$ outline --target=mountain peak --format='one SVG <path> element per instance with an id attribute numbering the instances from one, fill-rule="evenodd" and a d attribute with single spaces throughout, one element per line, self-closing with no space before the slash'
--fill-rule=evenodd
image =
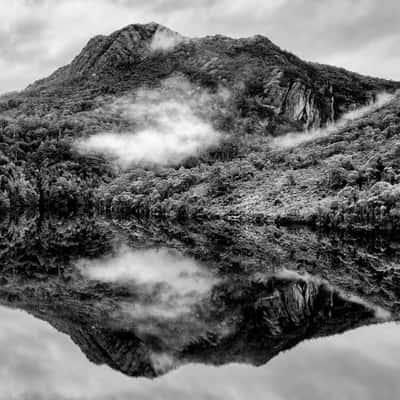
<path id="1" fill-rule="evenodd" d="M 131 24 L 107 36 L 102 35 L 96 36 L 90 40 L 81 52 L 73 61 L 70 66 L 70 74 L 74 76 L 84 75 L 88 73 L 96 74 L 105 70 L 112 68 L 116 65 L 134 63 L 139 61 L 145 57 L 151 52 L 157 50 L 166 50 L 173 47 L 186 38 L 164 26 L 154 22 L 144 24 Z"/>
<path id="2" fill-rule="evenodd" d="M 99 94 L 119 95 L 143 87 L 155 86 L 172 75 L 180 75 L 196 86 L 214 90 L 222 85 L 241 100 L 238 114 L 257 120 L 270 121 L 256 127 L 274 130 L 274 125 L 287 126 L 291 129 L 320 126 L 339 118 L 342 114 L 350 109 L 370 102 L 378 92 L 397 89 L 400 84 L 362 76 L 338 68 L 308 63 L 288 52 L 281 49 L 264 36 L 258 35 L 249 38 L 235 39 L 220 35 L 209 36 L 193 39 L 185 37 L 158 23 L 153 22 L 145 24 L 131 24 L 106 36 L 102 35 L 92 38 L 72 63 L 59 69 L 48 78 L 38 81 L 30 87 L 33 91 L 59 94 L 63 90 L 63 99 L 70 97 L 82 99 Z"/>

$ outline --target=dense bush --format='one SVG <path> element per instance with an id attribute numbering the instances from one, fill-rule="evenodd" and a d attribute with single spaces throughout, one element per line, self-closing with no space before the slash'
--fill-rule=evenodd
<path id="1" fill-rule="evenodd" d="M 400 226 L 400 184 L 393 185 L 387 182 L 376 182 L 369 190 L 359 190 L 353 187 L 347 186 L 338 193 L 335 197 L 324 202 L 317 210 L 317 223 L 322 226 L 328 225 L 334 227 L 339 227 L 347 229 L 394 230 Z"/>

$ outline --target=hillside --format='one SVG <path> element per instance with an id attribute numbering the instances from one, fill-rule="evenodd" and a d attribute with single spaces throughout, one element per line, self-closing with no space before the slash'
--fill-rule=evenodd
<path id="1" fill-rule="evenodd" d="M 0 98 L 0 209 L 35 207 L 68 211 L 92 207 L 121 216 L 135 215 L 174 219 L 209 218 L 242 219 L 261 222 L 302 223 L 346 228 L 351 225 L 361 229 L 374 229 L 378 226 L 393 229 L 397 227 L 397 188 L 400 172 L 396 161 L 400 120 L 400 101 L 398 96 L 367 114 L 342 124 L 327 135 L 286 149 L 276 145 L 284 134 L 301 135 L 304 130 L 315 129 L 337 122 L 346 113 L 376 100 L 381 92 L 395 93 L 400 83 L 363 76 L 339 68 L 305 62 L 261 36 L 234 40 L 220 35 L 201 38 L 186 38 L 156 23 L 143 25 L 130 25 L 110 35 L 94 37 L 70 64 L 59 69 L 50 76 L 34 83 L 22 92 L 5 95 Z M 131 162 L 121 167 L 101 151 L 84 151 L 76 144 L 103 132 L 112 132 L 113 136 L 128 132 L 146 133 L 146 124 L 159 129 L 160 118 L 156 113 L 172 103 L 174 107 L 166 110 L 168 124 L 175 112 L 182 119 L 181 111 L 187 106 L 192 129 L 194 123 L 219 135 L 216 140 L 183 153 L 177 161 L 155 162 Z M 175 125 L 165 126 L 172 131 Z M 153 111 L 146 111 L 150 103 Z"/>

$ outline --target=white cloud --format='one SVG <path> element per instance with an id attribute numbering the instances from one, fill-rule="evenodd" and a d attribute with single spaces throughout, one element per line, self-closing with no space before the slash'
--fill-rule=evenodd
<path id="1" fill-rule="evenodd" d="M 180 43 L 182 43 L 185 39 L 184 37 L 177 33 L 173 31 L 166 29 L 158 29 L 155 33 L 152 39 L 150 46 L 151 50 L 156 51 L 168 51 L 172 49 Z"/>
<path id="2" fill-rule="evenodd" d="M 400 80 L 400 55 L 397 49 L 399 41 L 399 35 L 393 35 L 389 37 L 378 38 L 357 49 L 348 50 L 345 48 L 327 56 L 322 57 L 321 61 L 330 64 L 340 66 L 346 65 L 348 69 L 370 76 L 379 76 L 387 79 Z"/>
<path id="3" fill-rule="evenodd" d="M 205 115 L 208 109 L 211 113 L 212 104 L 218 100 L 223 101 L 228 94 L 222 90 L 214 96 L 203 90 L 196 91 L 185 79 L 170 78 L 164 81 L 160 88 L 150 90 L 141 88 L 134 97 L 126 96 L 118 99 L 108 106 L 100 110 L 101 113 L 116 113 L 123 119 L 135 125 L 130 129 L 123 132 L 102 132 L 78 141 L 76 146 L 83 152 L 99 152 L 111 156 L 123 168 L 127 168 L 133 164 L 144 163 L 167 165 L 178 164 L 189 156 L 195 155 L 205 149 L 218 143 L 221 137 L 220 133 L 215 130 Z"/>
<path id="4" fill-rule="evenodd" d="M 400 73 L 397 67 L 400 61 L 394 46 L 390 47 L 390 54 L 384 59 L 382 55 L 391 43 L 398 43 L 400 38 L 400 26 L 398 22 L 400 14 L 400 3 L 395 0 L 386 1 L 384 6 L 374 0 L 359 0 L 355 1 L 277 0 L 262 1 L 254 0 L 201 0 L 194 2 L 179 0 L 145 2 L 137 0 L 15 0 L 0 3 L 0 14 L 2 18 L 0 29 L 0 43 L 2 51 L 0 55 L 0 92 L 22 88 L 36 79 L 46 76 L 62 65 L 70 62 L 92 36 L 99 34 L 107 34 L 128 24 L 156 21 L 186 36 L 200 36 L 219 33 L 236 37 L 263 34 L 269 37 L 279 45 L 307 59 L 323 62 L 330 62 L 368 74 L 400 79 Z"/>

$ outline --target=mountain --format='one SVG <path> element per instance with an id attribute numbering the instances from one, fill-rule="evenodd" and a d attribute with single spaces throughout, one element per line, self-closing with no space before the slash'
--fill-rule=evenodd
<path id="1" fill-rule="evenodd" d="M 397 161 L 400 120 L 399 82 L 367 77 L 335 67 L 306 62 L 277 46 L 263 36 L 235 39 L 219 35 L 200 38 L 188 38 L 155 23 L 130 25 L 107 36 L 94 36 L 74 60 L 48 77 L 34 83 L 21 92 L 0 97 L 0 210 L 8 211 L 12 208 L 38 208 L 42 210 L 67 211 L 93 208 L 125 218 L 132 215 L 144 217 L 174 219 L 221 219 L 285 223 L 302 223 L 339 229 L 376 230 L 397 230 L 400 226 L 400 206 L 397 194 L 400 183 L 400 166 Z M 103 150 L 83 151 L 80 143 L 94 137 Z M 117 152 L 129 159 L 122 167 L 115 156 L 109 157 L 108 148 L 114 146 L 117 137 Z M 139 139 L 140 143 L 123 141 L 127 132 Z M 193 132 L 200 138 L 194 142 L 185 137 Z M 180 151 L 189 143 L 190 152 Z M 166 147 L 170 153 L 162 159 Z M 104 132 L 109 143 L 104 145 Z"/>
<path id="2" fill-rule="evenodd" d="M 363 76 L 334 67 L 305 62 L 292 54 L 281 49 L 265 37 L 259 35 L 242 39 L 234 39 L 219 35 L 193 39 L 184 37 L 159 24 L 152 23 L 143 25 L 137 24 L 130 25 L 107 36 L 97 36 L 90 40 L 83 50 L 70 64 L 59 69 L 49 77 L 34 83 L 25 93 L 29 96 L 65 96 L 66 100 L 59 105 L 71 104 L 67 100 L 86 100 L 100 94 L 109 93 L 115 95 L 146 85 L 153 86 L 173 74 L 181 74 L 194 84 L 212 88 L 221 85 L 238 94 L 239 97 L 251 97 L 256 99 L 256 114 L 261 117 L 266 107 L 274 116 L 282 117 L 306 127 L 317 126 L 337 118 L 350 108 L 365 104 L 379 92 L 400 87 L 399 83 Z"/>

